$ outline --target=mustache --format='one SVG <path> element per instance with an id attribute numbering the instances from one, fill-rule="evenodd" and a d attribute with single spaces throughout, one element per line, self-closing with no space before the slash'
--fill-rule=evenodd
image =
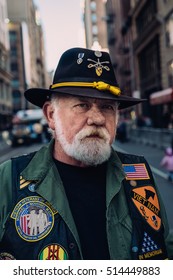
<path id="1" fill-rule="evenodd" d="M 91 137 L 94 136 L 102 139 L 107 141 L 110 140 L 110 135 L 107 130 L 108 129 L 102 128 L 94 128 L 90 127 L 92 128 L 85 128 L 83 129 L 76 135 L 79 140 L 82 140 L 87 137 Z"/>

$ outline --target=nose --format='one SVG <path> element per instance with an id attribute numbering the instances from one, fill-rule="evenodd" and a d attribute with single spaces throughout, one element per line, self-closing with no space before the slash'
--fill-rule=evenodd
<path id="1" fill-rule="evenodd" d="M 87 124 L 90 125 L 104 125 L 105 123 L 105 117 L 98 107 L 94 104 L 93 105 L 89 111 L 88 110 L 88 115 Z"/>

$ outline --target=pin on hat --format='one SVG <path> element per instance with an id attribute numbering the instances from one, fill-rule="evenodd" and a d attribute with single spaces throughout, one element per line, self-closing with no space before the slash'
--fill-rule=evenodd
<path id="1" fill-rule="evenodd" d="M 137 104 L 146 100 L 144 99 L 134 98 L 123 94 L 117 82 L 110 57 L 109 53 L 100 51 L 96 51 L 88 49 L 82 48 L 73 48 L 64 52 L 61 57 L 58 64 L 54 75 L 53 82 L 49 89 L 37 88 L 33 88 L 26 90 L 24 94 L 26 99 L 33 104 L 42 107 L 47 100 L 50 100 L 53 94 L 67 94 L 75 96 L 79 96 L 102 99 L 107 99 L 117 101 L 119 104 L 119 109 L 123 109 Z"/>
<path id="2" fill-rule="evenodd" d="M 78 56 L 77 63 L 80 64 L 83 62 L 84 53 L 79 53 Z"/>

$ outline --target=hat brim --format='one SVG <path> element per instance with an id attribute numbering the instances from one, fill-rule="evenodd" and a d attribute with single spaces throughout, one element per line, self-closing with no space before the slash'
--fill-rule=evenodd
<path id="1" fill-rule="evenodd" d="M 58 88 L 53 90 L 38 88 L 31 88 L 27 90 L 26 90 L 24 94 L 26 99 L 33 104 L 37 106 L 42 108 L 44 104 L 47 100 L 50 100 L 50 96 L 53 94 L 58 93 L 63 94 L 69 94 L 75 96 L 81 96 L 93 98 L 108 99 L 116 101 L 120 104 L 118 109 L 124 109 L 135 105 L 144 101 L 146 101 L 146 99 L 135 98 L 123 95 L 118 96 L 114 95 L 108 91 L 101 91 L 94 88 L 76 87 L 61 87 L 63 88 Z"/>

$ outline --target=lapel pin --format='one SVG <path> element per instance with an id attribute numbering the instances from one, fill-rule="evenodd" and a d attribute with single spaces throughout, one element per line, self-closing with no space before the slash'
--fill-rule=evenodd
<path id="1" fill-rule="evenodd" d="M 83 62 L 84 53 L 79 53 L 78 56 L 77 63 L 80 64 Z"/>

